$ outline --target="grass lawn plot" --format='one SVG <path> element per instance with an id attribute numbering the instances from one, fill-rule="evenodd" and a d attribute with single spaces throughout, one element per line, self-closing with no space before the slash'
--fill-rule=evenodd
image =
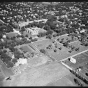
<path id="1" fill-rule="evenodd" d="M 37 41 L 31 44 L 35 46 L 40 50 L 41 49 L 45 49 L 48 45 L 52 44 L 52 41 L 48 39 L 40 41 Z"/>
<path id="2" fill-rule="evenodd" d="M 1 70 L 6 78 L 7 77 L 14 75 L 13 71 L 5 66 L 5 64 L 2 64 L 1 69 Z"/>
<path id="3" fill-rule="evenodd" d="M 23 51 L 25 53 L 30 52 L 31 54 L 32 50 L 26 45 L 22 46 L 21 45 L 20 50 Z"/>
<path id="4" fill-rule="evenodd" d="M 65 48 L 61 43 L 57 43 L 57 47 L 56 49 L 54 44 L 52 45 L 52 49 L 46 49 L 46 50 L 51 57 L 56 59 L 58 61 L 63 59 L 69 56 L 70 55 L 68 51 L 70 49 Z M 60 47 L 61 49 L 62 50 L 59 49 Z"/>
<path id="5" fill-rule="evenodd" d="M 40 55 L 42 56 L 35 56 L 34 58 L 28 59 L 28 66 L 30 67 L 34 67 L 39 66 L 46 63 L 50 58 L 44 55 Z"/>
<path id="6" fill-rule="evenodd" d="M 76 59 L 76 63 L 74 64 L 67 59 L 64 61 L 65 64 L 74 69 L 78 68 L 79 66 L 83 66 L 84 64 L 88 62 L 88 56 L 82 53 L 82 54 L 77 55 L 72 58 Z"/>
<path id="7" fill-rule="evenodd" d="M 16 76 L 15 77 L 12 82 L 10 82 L 7 84 L 6 82 L 6 86 L 7 85 L 10 83 L 11 86 L 44 86 L 51 82 L 56 82 L 54 81 L 58 80 L 67 75 L 70 73 L 68 69 L 63 66 L 62 64 L 58 63 L 50 63 L 52 64 L 45 65 L 30 69 L 28 66 L 27 70 L 26 68 L 24 72 L 21 72 L 23 73 Z"/>
<path id="8" fill-rule="evenodd" d="M 88 46 L 82 46 L 80 42 L 81 41 L 75 41 L 69 44 L 77 48 L 79 47 L 79 51 L 77 52 L 81 52 L 88 49 Z"/>
<path id="9" fill-rule="evenodd" d="M 84 68 L 80 71 L 79 70 L 79 74 L 82 75 L 84 76 L 82 77 L 85 77 L 88 81 L 88 75 L 87 76 L 86 73 L 88 74 L 88 71 Z"/>
<path id="10" fill-rule="evenodd" d="M 63 42 L 67 42 L 69 39 L 70 42 L 76 41 L 78 39 L 74 37 L 73 41 L 72 41 L 72 37 L 67 35 L 66 33 L 65 35 L 59 36 L 56 37 L 57 42 L 59 38 L 59 40 L 60 42 L 63 38 Z"/>

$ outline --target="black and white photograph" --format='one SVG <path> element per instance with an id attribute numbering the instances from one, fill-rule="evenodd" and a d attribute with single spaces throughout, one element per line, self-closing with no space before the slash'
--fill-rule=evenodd
<path id="1" fill-rule="evenodd" d="M 56 2 L 52 1 L 54 2 L 39 2 L 24 1 L 16 2 L 18 1 L 6 2 L 0 2 L 0 87 L 29 87 L 33 86 L 42 87 L 40 86 L 47 87 L 57 87 L 55 86 L 62 87 L 87 87 L 88 85 L 88 2 L 85 1 L 81 2 Z"/>

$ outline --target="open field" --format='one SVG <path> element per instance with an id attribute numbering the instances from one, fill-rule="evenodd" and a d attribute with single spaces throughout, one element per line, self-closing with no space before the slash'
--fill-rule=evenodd
<path id="1" fill-rule="evenodd" d="M 4 77 L 2 73 L 0 71 L 0 87 L 3 86 L 3 81 Z"/>
<path id="2" fill-rule="evenodd" d="M 63 34 L 65 35 L 57 36 L 56 35 L 55 40 L 58 40 L 58 38 L 60 42 L 63 38 L 63 42 L 67 42 L 65 41 L 70 40 L 70 42 L 74 42 L 75 41 L 78 39 L 75 37 L 74 37 L 73 41 L 72 41 L 72 37 L 70 36 L 67 35 L 69 34 Z"/>
<path id="3" fill-rule="evenodd" d="M 1 70 L 6 78 L 7 77 L 14 75 L 14 74 L 11 69 L 6 68 L 5 64 L 2 64 L 1 69 Z"/>
<path id="4" fill-rule="evenodd" d="M 43 56 L 35 56 L 35 57 L 28 60 L 28 66 L 32 68 L 33 67 L 39 66 L 44 64 L 48 62 L 50 58 L 46 56 L 42 55 Z"/>
<path id="5" fill-rule="evenodd" d="M 23 45 L 25 46 L 22 46 L 19 48 L 22 52 L 27 53 L 27 52 L 31 53 L 32 51 L 27 45 Z"/>
<path id="6" fill-rule="evenodd" d="M 87 84 L 86 84 L 81 80 L 74 75 L 74 74 L 71 73 L 67 75 L 58 80 L 57 80 L 46 85 L 47 86 L 78 86 L 78 83 L 82 85 L 83 86 L 88 86 Z M 85 72 L 84 71 L 84 73 L 85 73 Z M 81 75 L 82 75 L 82 74 L 81 73 Z M 75 82 L 75 80 L 76 80 L 76 81 Z"/>
<path id="7" fill-rule="evenodd" d="M 74 55 L 87 49 L 88 49 L 88 47 L 87 47 L 80 45 L 80 42 L 79 41 L 75 41 L 69 44 L 75 47 L 76 48 L 80 47 L 79 48 L 79 51 L 74 51 L 74 49 L 71 53 L 67 52 L 72 49 L 64 47 L 61 43 L 57 42 L 53 43 L 52 42 L 51 40 L 41 40 L 43 41 L 38 41 L 32 44 L 33 46 L 33 44 L 40 50 L 41 49 L 45 49 L 47 53 L 48 54 L 53 58 L 58 61 L 59 61 L 70 56 Z M 46 49 L 46 47 L 50 46 L 48 45 L 51 45 L 51 49 Z M 57 44 L 57 48 L 55 48 L 55 44 Z M 61 47 L 61 50 L 58 49 Z M 53 51 L 56 50 L 56 52 Z"/>
<path id="8" fill-rule="evenodd" d="M 70 49 L 65 48 L 62 44 L 58 43 L 57 46 L 57 48 L 54 47 L 56 46 L 51 47 L 53 48 L 51 49 L 47 49 L 48 54 L 52 57 L 58 61 L 64 58 L 69 56 L 69 52 L 67 51 Z M 61 47 L 61 50 L 57 49 Z M 57 51 L 55 52 L 54 53 L 55 48 Z"/>
<path id="9" fill-rule="evenodd" d="M 77 55 L 72 56 L 75 60 L 76 58 L 76 63 L 75 64 L 71 63 L 68 59 L 62 61 L 64 62 L 64 63 L 73 69 L 75 69 L 79 67 L 80 66 L 82 66 L 86 63 L 88 63 L 88 55 L 85 53 L 88 53 L 88 51 L 81 53 Z"/>
<path id="10" fill-rule="evenodd" d="M 69 50 L 66 48 L 60 43 L 57 44 L 57 48 L 57 50 L 56 48 L 57 52 L 54 52 L 55 46 L 52 42 L 51 40 L 42 40 L 44 41 L 40 41 L 33 43 L 39 50 L 41 49 L 45 49 L 47 52 L 51 57 L 56 59 L 57 61 L 59 59 L 60 60 L 64 58 L 65 58 L 66 54 L 70 54 L 67 52 Z M 50 46 L 48 45 L 52 45 L 52 49 L 46 49 L 46 47 Z M 59 50 L 58 48 L 60 48 L 61 46 L 62 50 Z M 62 55 L 62 53 L 64 53 L 65 51 L 65 55 Z"/>
<path id="11" fill-rule="evenodd" d="M 45 65 L 38 67 L 36 67 L 31 69 L 29 68 L 25 69 L 25 70 L 22 74 L 18 75 L 14 78 L 12 79 L 14 80 L 5 82 L 5 85 L 16 86 L 26 86 L 24 85 L 29 86 L 44 86 L 51 82 L 57 81 L 58 80 L 62 78 L 70 73 L 69 70 L 67 70 L 64 66 L 59 63 L 50 63 L 52 64 Z"/>
<path id="12" fill-rule="evenodd" d="M 37 41 L 31 44 L 34 46 L 38 46 L 36 47 L 40 50 L 41 49 L 45 49 L 48 45 L 52 44 L 52 41 L 48 39 L 45 40 Z"/>
<path id="13" fill-rule="evenodd" d="M 79 52 L 85 51 L 84 50 L 88 49 L 88 46 L 82 46 L 80 42 L 81 41 L 76 40 L 78 41 L 75 41 L 69 44 L 76 47 L 77 49 L 79 46 L 79 49 L 80 47 Z"/>
<path id="14" fill-rule="evenodd" d="M 88 86 L 79 79 L 72 74 L 70 72 L 70 74 L 65 76 L 59 80 L 58 80 L 54 82 L 50 83 L 47 85 L 45 86 L 75 86 L 73 87 L 77 86 L 79 85 L 73 80 L 75 79 L 79 81 L 79 84 L 81 81 L 82 85 Z"/>

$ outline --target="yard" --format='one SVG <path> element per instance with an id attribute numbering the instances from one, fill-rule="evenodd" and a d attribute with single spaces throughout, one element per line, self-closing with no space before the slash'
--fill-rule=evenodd
<path id="1" fill-rule="evenodd" d="M 25 53 L 29 52 L 30 54 L 32 51 L 27 45 L 23 45 L 25 46 L 20 47 L 20 51 L 21 50 Z"/>
<path id="2" fill-rule="evenodd" d="M 88 56 L 84 53 L 77 55 L 72 58 L 76 59 L 76 63 L 74 64 L 72 63 L 67 59 L 63 61 L 65 64 L 74 69 L 78 68 L 79 66 L 83 66 L 84 64 L 88 62 Z"/>
<path id="3" fill-rule="evenodd" d="M 46 65 L 34 68 L 30 69 L 30 68 L 25 69 L 24 73 L 23 71 L 22 74 L 18 75 L 15 77 L 14 77 L 12 81 L 9 81 L 5 82 L 5 86 L 6 85 L 10 86 L 8 85 L 13 86 L 44 86 L 48 84 L 49 83 L 55 82 L 56 81 L 62 78 L 70 73 L 68 69 L 67 69 L 62 65 L 59 63 L 53 63 Z"/>
<path id="4" fill-rule="evenodd" d="M 85 46 L 80 45 L 80 42 L 79 41 L 75 41 L 71 43 L 70 42 L 70 47 L 71 45 L 74 46 L 76 48 L 80 47 L 78 48 L 80 48 L 79 51 L 74 51 L 74 49 L 71 53 L 67 52 L 72 50 L 69 48 L 64 47 L 61 43 L 47 39 L 46 40 L 38 41 L 32 44 L 32 45 L 36 46 L 39 50 L 41 49 L 45 49 L 47 54 L 51 57 L 58 61 L 62 60 L 63 59 L 78 53 L 83 51 L 87 49 Z"/>
<path id="5" fill-rule="evenodd" d="M 88 49 L 88 46 L 82 46 L 80 42 L 81 41 L 75 41 L 69 44 L 77 48 L 79 47 L 79 52 L 81 52 L 87 49 Z"/>
<path id="6" fill-rule="evenodd" d="M 65 48 L 62 44 L 58 43 L 57 46 L 57 47 L 56 49 L 54 44 L 52 45 L 52 49 L 48 49 L 46 50 L 51 57 L 57 59 L 55 60 L 59 61 L 69 56 L 68 50 L 70 49 Z M 61 50 L 60 51 L 60 49 L 61 49 Z"/>
<path id="7" fill-rule="evenodd" d="M 40 50 L 41 49 L 45 49 L 48 45 L 52 44 L 52 41 L 48 39 L 45 40 L 37 41 L 31 44 L 34 46 L 35 46 Z"/>

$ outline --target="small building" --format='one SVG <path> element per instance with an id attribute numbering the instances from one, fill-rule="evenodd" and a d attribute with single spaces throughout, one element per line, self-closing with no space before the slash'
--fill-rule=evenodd
<path id="1" fill-rule="evenodd" d="M 71 57 L 70 59 L 70 63 L 71 62 L 74 64 L 76 64 L 76 59 L 75 59 Z"/>
<path id="2" fill-rule="evenodd" d="M 24 25 L 25 26 L 29 24 L 29 22 L 19 22 L 18 24 L 21 29 Z"/>
<path id="3" fill-rule="evenodd" d="M 16 66 L 19 66 L 20 64 L 24 65 L 22 64 L 27 64 L 27 59 L 23 58 L 19 58 L 18 62 L 14 65 Z"/>
<path id="4" fill-rule="evenodd" d="M 18 33 L 12 32 L 8 32 L 10 33 L 6 33 L 6 36 L 9 38 L 15 37 L 19 35 Z"/>
<path id="5" fill-rule="evenodd" d="M 85 31 L 85 29 L 83 29 L 79 32 L 82 33 L 86 32 Z"/>
<path id="6" fill-rule="evenodd" d="M 6 35 L 3 35 L 3 38 L 6 38 Z"/>

